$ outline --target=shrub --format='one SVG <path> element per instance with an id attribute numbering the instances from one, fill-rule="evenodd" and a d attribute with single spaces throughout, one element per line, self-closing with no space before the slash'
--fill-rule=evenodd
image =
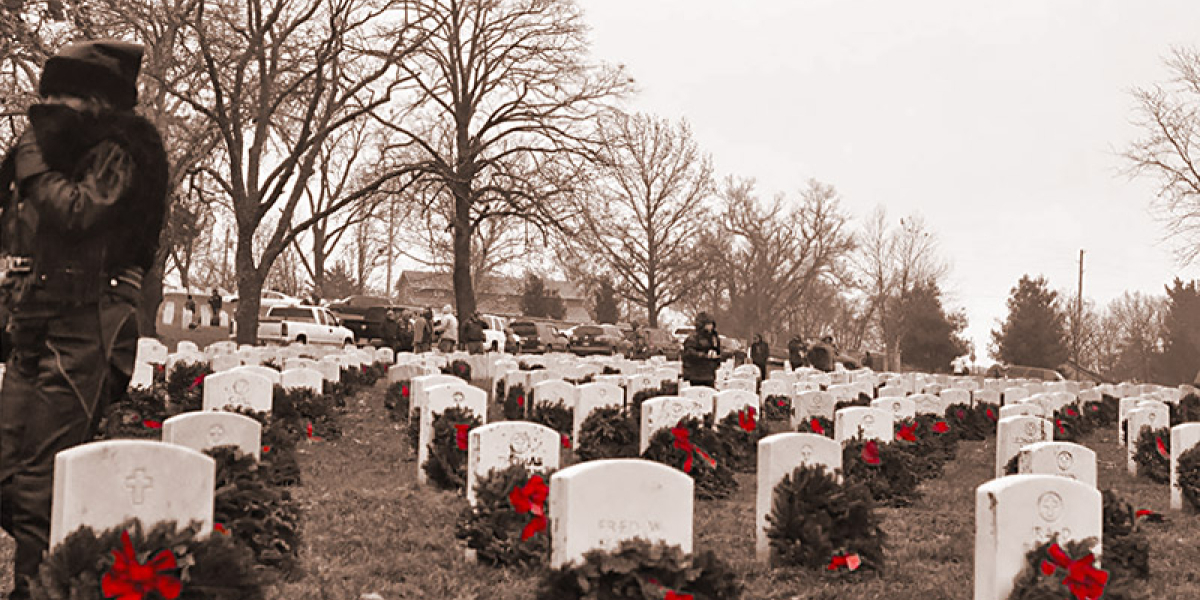
<path id="1" fill-rule="evenodd" d="M 243 454 L 234 446 L 223 446 L 206 451 L 216 462 L 214 521 L 223 525 L 226 531 L 252 550 L 259 564 L 277 569 L 285 574 L 294 575 L 297 567 L 299 548 L 299 510 L 288 491 L 273 485 L 252 455 Z"/>
<path id="2" fill-rule="evenodd" d="M 1192 507 L 1193 511 L 1200 511 L 1200 444 L 1186 451 L 1179 458 L 1177 464 L 1177 482 L 1187 503 Z"/>
<path id="3" fill-rule="evenodd" d="M 548 487 L 550 479 L 550 472 L 531 473 L 524 465 L 514 464 L 503 470 L 494 470 L 476 480 L 475 495 L 475 506 L 467 508 L 463 513 L 456 528 L 456 538 L 466 540 L 468 547 L 476 551 L 477 558 L 481 563 L 499 567 L 540 565 L 548 562 L 550 546 L 548 521 L 545 529 L 523 540 L 523 531 L 530 522 L 532 514 L 518 514 L 509 496 L 516 487 L 524 487 L 536 473 Z"/>
<path id="4" fill-rule="evenodd" d="M 753 473 L 757 466 L 757 443 L 768 434 L 764 423 L 760 423 L 756 417 L 757 411 L 751 409 L 732 412 L 724 417 L 717 425 L 716 430 L 720 445 L 717 451 L 726 458 L 729 468 L 737 472 Z"/>
<path id="5" fill-rule="evenodd" d="M 909 505 L 921 496 L 917 489 L 920 480 L 920 472 L 923 466 L 917 462 L 913 454 L 902 449 L 896 444 L 856 439 L 845 444 L 843 448 L 843 475 L 847 483 L 861 483 L 867 487 L 876 501 L 887 505 L 896 507 Z M 877 451 L 879 464 L 870 464 L 864 456 L 867 445 L 873 442 Z"/>
<path id="6" fill-rule="evenodd" d="M 1138 476 L 1146 478 L 1156 483 L 1170 483 L 1170 430 L 1166 428 L 1154 429 L 1145 426 L 1141 431 L 1136 443 L 1136 450 L 1134 456 Z"/>
<path id="7" fill-rule="evenodd" d="M 731 469 L 726 463 L 728 457 L 720 453 L 721 439 L 713 429 L 704 426 L 700 420 L 693 417 L 684 417 L 674 428 L 665 428 L 653 433 L 648 446 L 642 454 L 642 458 L 662 463 L 677 468 L 693 478 L 695 497 L 702 499 L 718 499 L 727 497 L 738 488 Z M 675 429 L 687 430 L 688 442 L 696 449 L 689 451 L 676 447 L 677 439 Z M 701 452 L 708 454 L 708 460 Z"/>

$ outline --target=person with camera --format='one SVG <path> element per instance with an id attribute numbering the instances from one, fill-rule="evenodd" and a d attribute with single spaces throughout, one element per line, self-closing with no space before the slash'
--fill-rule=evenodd
<path id="1" fill-rule="evenodd" d="M 31 272 L 8 281 L 13 348 L 0 391 L 0 525 L 16 541 L 13 600 L 29 598 L 28 579 L 35 577 L 48 545 L 55 454 L 91 440 L 108 403 L 126 393 L 136 357 L 142 276 L 152 266 L 166 212 L 168 160 L 156 126 L 134 112 L 143 46 L 111 40 L 70 43 L 45 63 L 38 90 L 42 100 L 28 110 L 29 125 L 6 160 L 12 162 L 11 179 L 2 187 L 12 193 L 4 205 L 5 252 L 29 255 Z M 15 229 L 24 247 L 12 248 L 7 233 Z"/>

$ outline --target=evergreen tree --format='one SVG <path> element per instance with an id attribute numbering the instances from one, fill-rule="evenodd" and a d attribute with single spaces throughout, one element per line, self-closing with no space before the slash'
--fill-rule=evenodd
<path id="1" fill-rule="evenodd" d="M 614 324 L 618 322 L 619 318 L 619 307 L 615 289 L 611 280 L 606 278 L 601 280 L 595 291 L 594 302 L 594 312 L 596 321 L 601 324 Z"/>
<path id="2" fill-rule="evenodd" d="M 1044 277 L 1031 278 L 1025 274 L 1013 289 L 1007 302 L 1009 314 L 999 330 L 992 330 L 992 339 L 1000 360 L 1009 364 L 1056 369 L 1067 357 L 1065 317 L 1058 304 L 1058 294 L 1048 288 L 1048 283 Z"/>
<path id="3" fill-rule="evenodd" d="M 1194 382 L 1200 371 L 1200 282 L 1196 281 L 1185 283 L 1176 278 L 1172 286 L 1167 288 L 1167 312 L 1165 320 L 1165 343 L 1160 364 L 1159 383 L 1170 385 Z"/>
<path id="4" fill-rule="evenodd" d="M 961 335 L 967 323 L 963 314 L 947 314 L 942 304 L 940 290 L 936 283 L 931 281 L 918 284 L 902 295 L 899 305 L 899 315 L 904 324 L 904 332 L 899 341 L 904 364 L 926 372 L 949 372 L 952 360 L 969 352 L 969 344 Z"/>
<path id="5" fill-rule="evenodd" d="M 533 273 L 528 273 L 523 284 L 521 300 L 521 311 L 525 316 L 537 318 L 549 318 L 557 320 L 561 320 L 565 315 L 566 310 L 565 303 L 558 291 L 547 287 L 542 278 Z"/>

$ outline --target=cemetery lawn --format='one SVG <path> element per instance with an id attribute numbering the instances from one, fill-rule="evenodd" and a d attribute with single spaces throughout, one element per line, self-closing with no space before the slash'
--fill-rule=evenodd
<path id="1" fill-rule="evenodd" d="M 304 509 L 301 561 L 305 571 L 297 580 L 278 584 L 267 597 L 282 600 L 352 600 L 374 592 L 386 600 L 404 599 L 493 600 L 534 599 L 541 573 L 490 568 L 466 561 L 454 533 L 457 517 L 467 503 L 456 494 L 417 487 L 415 458 L 406 443 L 402 426 L 391 421 L 383 405 L 384 383 L 357 396 L 342 422 L 345 434 L 340 440 L 306 443 L 299 448 L 304 483 L 293 491 Z M 923 485 L 924 498 L 909 508 L 884 509 L 888 571 L 882 578 L 834 575 L 789 569 L 770 570 L 754 561 L 754 479 L 752 474 L 738 475 L 740 490 L 728 500 L 695 503 L 696 549 L 712 549 L 744 576 L 745 600 L 778 600 L 793 599 L 969 600 L 973 597 L 974 489 L 992 476 L 995 441 L 961 443 L 957 460 L 947 465 L 944 476 Z M 1150 539 L 1152 579 L 1140 588 L 1146 600 L 1179 600 L 1200 598 L 1200 516 L 1168 512 L 1168 487 L 1127 475 L 1123 450 L 1115 442 L 1115 427 L 1082 440 L 1097 453 L 1100 489 L 1113 488 L 1137 509 L 1149 509 L 1166 515 L 1167 523 L 1143 525 Z M 12 542 L 0 535 L 0 576 L 6 587 L 11 573 Z M 493 405 L 488 412 L 496 419 L 499 408 Z"/>

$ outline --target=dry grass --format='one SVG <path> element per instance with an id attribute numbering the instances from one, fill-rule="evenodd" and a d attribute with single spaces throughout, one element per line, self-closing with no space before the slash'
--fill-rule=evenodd
<path id="1" fill-rule="evenodd" d="M 278 585 L 270 596 L 281 600 L 354 599 L 365 593 L 376 592 L 386 599 L 505 600 L 534 598 L 540 572 L 493 569 L 468 562 L 453 533 L 458 514 L 467 504 L 459 495 L 417 487 L 415 461 L 405 442 L 402 428 L 391 422 L 382 406 L 383 384 L 362 396 L 344 420 L 346 434 L 342 440 L 305 445 L 301 457 L 305 484 L 295 492 L 305 508 L 302 560 L 307 572 L 297 581 Z M 991 478 L 993 442 L 962 443 L 957 460 L 948 465 L 944 476 L 924 484 L 925 497 L 911 508 L 884 509 L 889 571 L 881 578 L 852 579 L 789 569 L 770 570 L 754 562 L 753 513 L 753 475 L 739 475 L 740 490 L 728 500 L 696 503 L 696 548 L 714 550 L 744 576 L 747 600 L 833 599 L 930 600 L 953 599 L 968 600 L 972 597 L 975 487 Z M 1152 578 L 1142 596 L 1149 600 L 1179 600 L 1200 598 L 1200 516 L 1168 513 L 1168 487 L 1133 478 L 1125 472 L 1124 452 L 1114 441 L 1115 432 L 1104 431 L 1084 441 L 1099 454 L 1100 487 L 1114 489 L 1135 506 L 1165 513 L 1169 522 L 1146 526 L 1152 543 Z M 11 562 L 11 542 L 3 538 L 0 542 L 0 574 L 6 578 Z"/>

